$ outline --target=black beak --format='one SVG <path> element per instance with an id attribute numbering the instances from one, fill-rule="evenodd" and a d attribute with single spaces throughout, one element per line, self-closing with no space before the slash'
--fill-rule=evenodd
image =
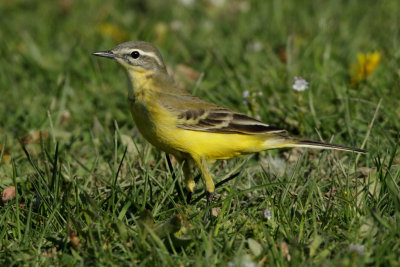
<path id="1" fill-rule="evenodd" d="M 110 58 L 112 59 L 116 57 L 115 53 L 114 55 L 113 52 L 110 50 L 106 51 L 104 51 L 96 52 L 92 53 L 93 55 L 103 57 Z"/>

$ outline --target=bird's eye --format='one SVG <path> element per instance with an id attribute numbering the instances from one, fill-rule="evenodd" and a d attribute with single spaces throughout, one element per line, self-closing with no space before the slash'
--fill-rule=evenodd
<path id="1" fill-rule="evenodd" d="M 136 59 L 139 58 L 140 54 L 138 51 L 133 51 L 131 54 L 132 58 Z"/>

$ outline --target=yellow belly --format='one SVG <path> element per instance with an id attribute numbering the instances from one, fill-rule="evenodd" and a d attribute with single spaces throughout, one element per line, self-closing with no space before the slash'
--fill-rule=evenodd
<path id="1" fill-rule="evenodd" d="M 205 158 L 210 161 L 218 159 L 226 159 L 263 150 L 263 143 L 266 137 L 255 135 L 231 134 L 216 133 L 188 130 L 175 127 L 177 118 L 160 106 L 145 106 L 139 103 L 131 103 L 131 109 L 132 115 L 139 130 L 146 140 L 159 149 L 172 154 L 180 158 L 197 157 Z"/>
<path id="2" fill-rule="evenodd" d="M 213 133 L 180 129 L 175 131 L 177 142 L 181 149 L 190 154 L 205 158 L 211 161 L 218 159 L 226 159 L 260 151 L 262 150 L 263 139 L 259 136 L 249 135 L 233 134 Z"/>

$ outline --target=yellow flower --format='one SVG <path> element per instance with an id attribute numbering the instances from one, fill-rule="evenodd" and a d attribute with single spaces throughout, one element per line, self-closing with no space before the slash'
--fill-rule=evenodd
<path id="1" fill-rule="evenodd" d="M 128 33 L 122 28 L 114 24 L 106 23 L 102 23 L 104 24 L 99 25 L 97 29 L 100 34 L 104 37 L 111 37 L 114 42 L 117 43 L 121 43 L 125 41 L 127 41 Z"/>
<path id="2" fill-rule="evenodd" d="M 352 64 L 351 67 L 351 84 L 353 87 L 357 87 L 360 81 L 367 79 L 367 78 L 375 69 L 379 63 L 381 58 L 381 56 L 379 52 L 373 52 L 369 53 L 358 53 L 357 57 L 358 61 L 358 64 Z"/>

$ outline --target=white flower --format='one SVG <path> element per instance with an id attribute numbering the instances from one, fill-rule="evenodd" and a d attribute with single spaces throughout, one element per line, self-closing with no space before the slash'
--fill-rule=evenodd
<path id="1" fill-rule="evenodd" d="M 349 251 L 354 252 L 355 252 L 360 255 L 363 255 L 364 250 L 364 246 L 363 245 L 355 244 L 350 244 L 348 247 Z"/>
<path id="2" fill-rule="evenodd" d="M 263 213 L 264 217 L 268 220 L 271 220 L 272 216 L 271 217 L 271 212 L 268 210 L 264 210 Z"/>
<path id="3" fill-rule="evenodd" d="M 303 91 L 307 89 L 308 87 L 308 82 L 301 77 L 295 77 L 295 80 L 292 86 L 293 89 L 300 92 L 301 91 Z"/>
<path id="4" fill-rule="evenodd" d="M 250 93 L 249 90 L 245 90 L 244 92 L 243 90 L 242 96 L 245 100 L 246 99 L 248 98 Z"/>

